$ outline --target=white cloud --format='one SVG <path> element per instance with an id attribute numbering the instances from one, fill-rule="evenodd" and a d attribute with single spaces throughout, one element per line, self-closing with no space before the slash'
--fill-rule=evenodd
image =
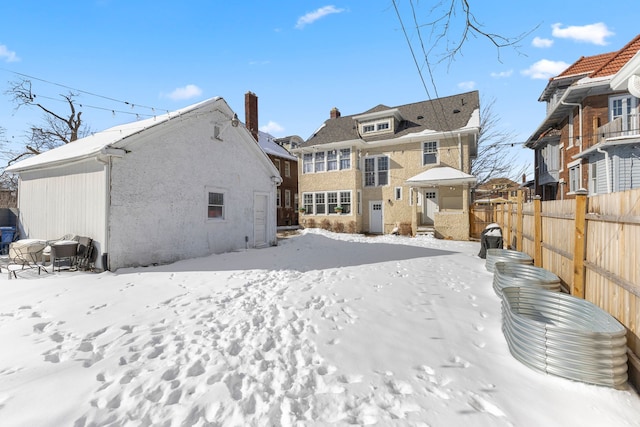
<path id="1" fill-rule="evenodd" d="M 177 88 L 173 91 L 165 96 L 170 99 L 175 100 L 184 100 L 193 98 L 201 95 L 202 91 L 197 85 L 189 84 L 181 88 Z"/>
<path id="2" fill-rule="evenodd" d="M 539 37 L 535 37 L 532 42 L 532 46 L 534 47 L 541 48 L 547 48 L 552 46 L 554 42 L 552 39 L 548 39 Z"/>
<path id="3" fill-rule="evenodd" d="M 20 59 L 16 54 L 14 51 L 10 51 L 5 45 L 0 44 L 0 59 L 4 59 L 7 62 L 16 62 L 20 61 Z"/>
<path id="4" fill-rule="evenodd" d="M 328 5 L 320 8 L 312 12 L 306 14 L 299 18 L 295 26 L 296 29 L 301 29 L 308 24 L 311 24 L 320 19 L 328 15 L 333 14 L 341 13 L 345 11 L 345 9 L 336 8 L 334 5 Z"/>
<path id="5" fill-rule="evenodd" d="M 273 134 L 281 132 L 285 130 L 282 126 L 275 122 L 271 121 L 269 121 L 267 125 L 260 127 L 259 130 L 266 133 Z"/>
<path id="6" fill-rule="evenodd" d="M 569 26 L 561 29 L 562 23 L 556 23 L 552 25 L 552 36 L 559 38 L 565 38 L 580 42 L 584 42 L 599 45 L 606 45 L 607 43 L 605 39 L 616 34 L 611 31 L 608 28 L 603 22 L 581 26 Z"/>
<path id="7" fill-rule="evenodd" d="M 535 63 L 527 69 L 521 72 L 523 75 L 531 77 L 533 79 L 547 79 L 555 76 L 559 74 L 571 65 L 561 61 L 554 61 L 543 59 Z"/>
<path id="8" fill-rule="evenodd" d="M 511 76 L 513 72 L 513 71 L 511 68 L 510 70 L 498 72 L 494 72 L 490 73 L 490 76 L 494 78 L 507 78 Z"/>
<path id="9" fill-rule="evenodd" d="M 476 86 L 476 82 L 472 81 L 465 81 L 457 84 L 458 88 L 465 90 L 471 90 L 475 88 Z"/>

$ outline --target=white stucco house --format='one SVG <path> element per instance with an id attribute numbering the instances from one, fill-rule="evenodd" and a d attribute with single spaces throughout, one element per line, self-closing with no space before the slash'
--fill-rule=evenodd
<path id="1" fill-rule="evenodd" d="M 113 270 L 124 267 L 158 264 L 241 249 L 268 246 L 276 243 L 276 189 L 281 181 L 279 172 L 245 127 L 239 126 L 237 117 L 223 98 L 216 97 L 167 114 L 114 127 L 11 165 L 5 170 L 19 175 L 18 199 L 19 217 L 18 224 L 22 237 L 49 240 L 70 234 L 92 237 L 98 253 L 95 267 L 105 270 Z"/>

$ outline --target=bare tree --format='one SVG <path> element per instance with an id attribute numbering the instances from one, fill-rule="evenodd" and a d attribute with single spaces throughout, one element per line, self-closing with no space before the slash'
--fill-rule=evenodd
<path id="1" fill-rule="evenodd" d="M 471 174 L 477 177 L 477 185 L 480 185 L 493 178 L 508 178 L 517 182 L 521 176 L 526 170 L 526 165 L 519 164 L 517 160 L 517 153 L 510 149 L 517 145 L 515 133 L 500 127 L 500 118 L 494 113 L 495 99 L 491 99 L 481 107 L 481 129 L 478 141 L 478 150 L 477 157 L 471 161 Z"/>
<path id="2" fill-rule="evenodd" d="M 60 114 L 39 101 L 37 95 L 33 93 L 31 80 L 26 79 L 20 79 L 8 83 L 9 87 L 4 93 L 10 96 L 16 110 L 22 107 L 39 109 L 43 114 L 43 119 L 41 125 L 32 125 L 25 137 L 26 141 L 21 148 L 8 150 L 3 148 L 3 155 L 7 162 L 7 166 L 28 157 L 39 154 L 62 145 L 72 142 L 88 134 L 88 130 L 82 120 L 82 111 L 78 110 L 75 100 L 78 94 L 71 91 L 65 94 L 60 94 L 61 101 L 67 105 L 68 113 Z M 3 171 L 0 183 L 7 185 L 15 184 Z"/>

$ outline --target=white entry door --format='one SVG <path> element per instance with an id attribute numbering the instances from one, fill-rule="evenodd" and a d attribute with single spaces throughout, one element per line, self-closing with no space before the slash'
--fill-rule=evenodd
<path id="1" fill-rule="evenodd" d="M 264 194 L 254 194 L 254 247 L 262 247 L 267 245 L 267 217 L 268 195 Z"/>
<path id="2" fill-rule="evenodd" d="M 369 231 L 370 233 L 383 234 L 383 201 L 370 201 L 369 218 L 370 218 Z"/>
<path id="3" fill-rule="evenodd" d="M 435 214 L 438 210 L 438 205 L 437 201 L 438 195 L 437 189 L 429 189 L 424 191 L 423 216 L 422 220 L 423 224 L 434 224 Z"/>

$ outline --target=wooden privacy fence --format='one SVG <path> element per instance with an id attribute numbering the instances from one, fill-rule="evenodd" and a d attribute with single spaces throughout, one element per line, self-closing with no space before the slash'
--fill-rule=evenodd
<path id="1" fill-rule="evenodd" d="M 469 211 L 470 217 L 470 237 L 474 239 L 480 239 L 482 232 L 488 224 L 494 223 L 495 210 L 493 205 L 472 205 Z"/>
<path id="2" fill-rule="evenodd" d="M 493 220 L 502 227 L 505 247 L 526 253 L 534 259 L 534 264 L 554 273 L 561 279 L 564 291 L 595 304 L 612 315 L 626 327 L 629 361 L 629 379 L 636 387 L 640 386 L 640 286 L 640 189 L 587 197 L 586 192 L 578 192 L 575 199 L 541 202 L 538 198 L 529 203 L 523 203 L 523 193 L 519 192 L 517 204 L 496 205 Z"/>

